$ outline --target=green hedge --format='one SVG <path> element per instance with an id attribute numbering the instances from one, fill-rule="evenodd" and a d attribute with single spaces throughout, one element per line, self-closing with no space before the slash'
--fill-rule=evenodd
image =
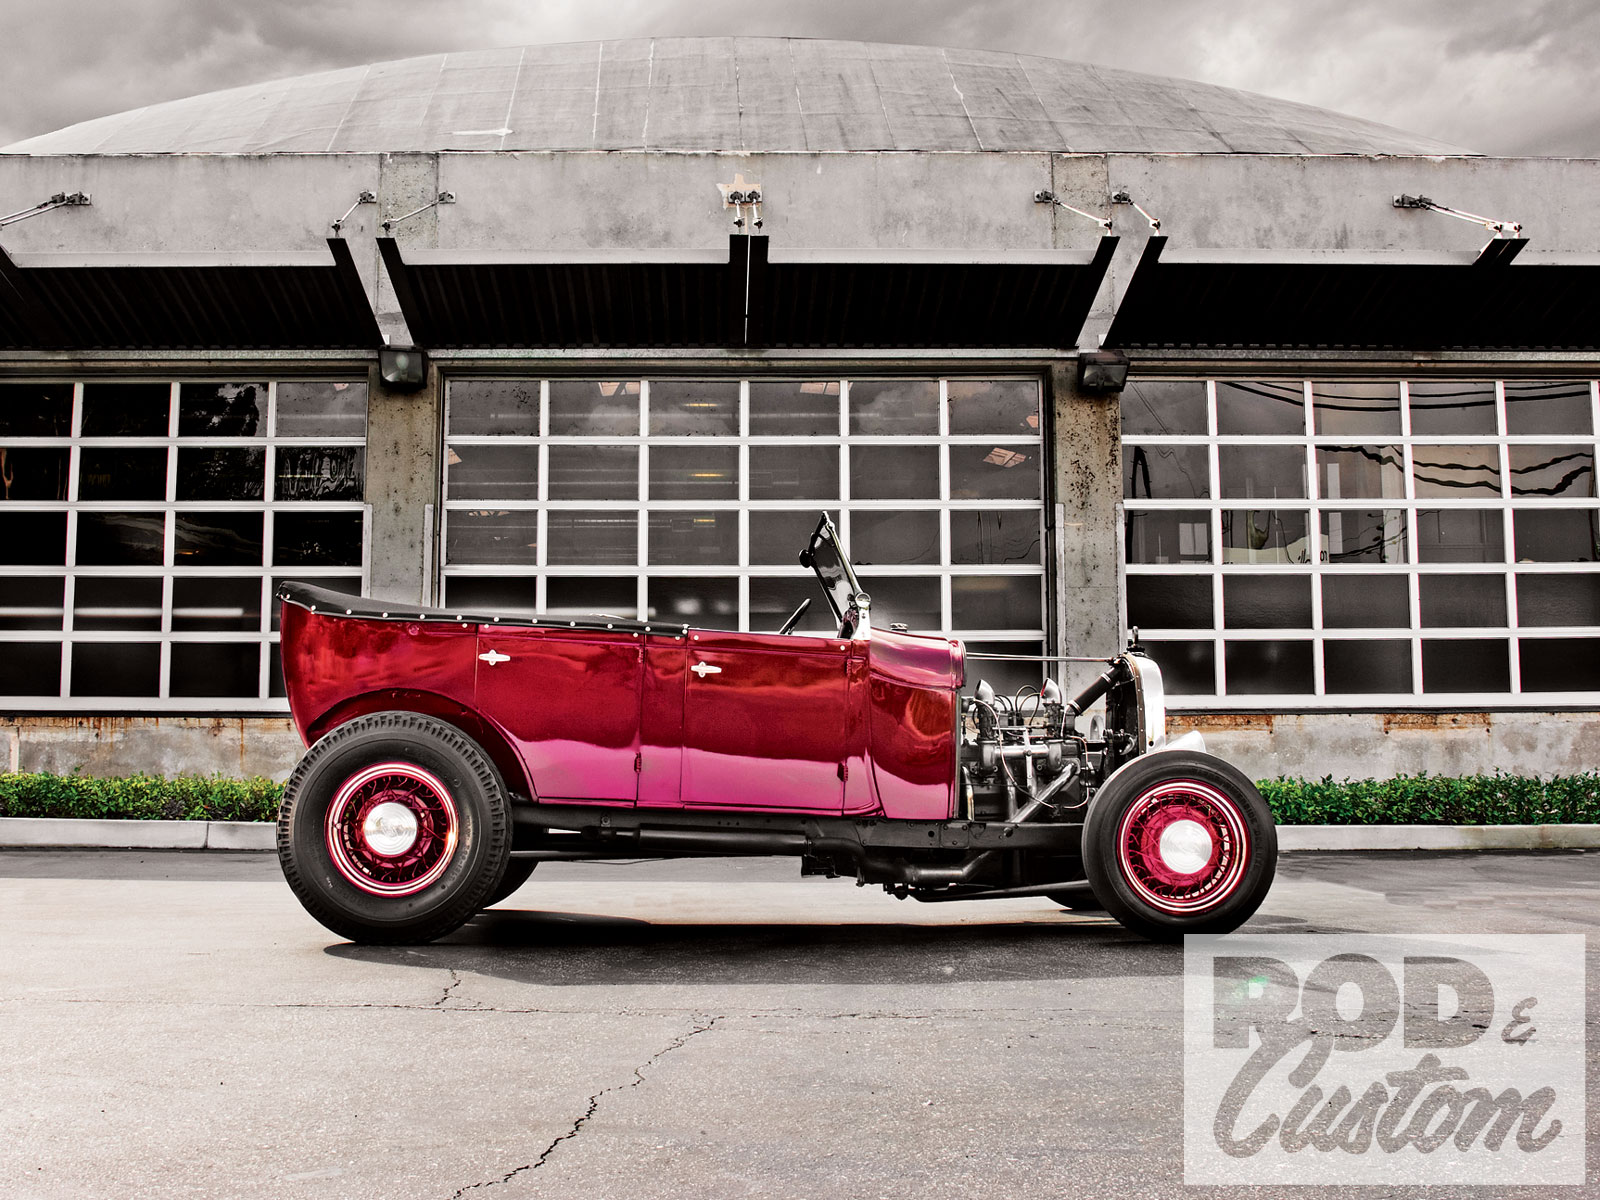
<path id="1" fill-rule="evenodd" d="M 1314 781 L 1278 778 L 1257 783 L 1281 825 L 1326 824 L 1358 825 L 1389 824 L 1499 825 L 1511 824 L 1600 823 L 1600 774 L 1588 773 L 1545 780 L 1496 773 L 1491 776 L 1446 777 L 1425 775 L 1402 776 L 1386 780 L 1334 781 L 1329 777 Z"/>
<path id="2" fill-rule="evenodd" d="M 1274 779 L 1257 784 L 1280 824 L 1488 824 L 1600 823 L 1600 773 L 1541 780 L 1501 774 L 1455 778 L 1425 775 L 1354 781 Z M 181 776 L 171 780 L 149 775 L 114 778 L 36 773 L 0 773 L 0 817 L 25 817 L 273 821 L 283 786 L 261 776 L 242 780 L 223 777 Z"/>
<path id="3" fill-rule="evenodd" d="M 143 774 L 120 778 L 24 773 L 0 773 L 0 817 L 267 821 L 274 820 L 283 785 L 260 776 L 244 779 L 187 775 L 172 779 Z"/>

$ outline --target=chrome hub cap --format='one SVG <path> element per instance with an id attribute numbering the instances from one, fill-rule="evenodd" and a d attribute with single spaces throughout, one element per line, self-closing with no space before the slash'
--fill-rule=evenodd
<path id="1" fill-rule="evenodd" d="M 1158 844 L 1161 860 L 1175 874 L 1187 876 L 1196 874 L 1204 868 L 1210 860 L 1213 848 L 1211 836 L 1200 823 L 1187 819 L 1180 819 L 1167 826 L 1160 835 Z"/>
<path id="2" fill-rule="evenodd" d="M 376 854 L 386 857 L 393 857 L 404 853 L 415 844 L 419 831 L 417 819 L 410 809 L 403 804 L 393 801 L 385 801 L 372 808 L 363 823 L 362 834 L 367 844 Z"/>
<path id="3" fill-rule="evenodd" d="M 393 761 L 367 767 L 346 780 L 329 804 L 325 825 L 325 840 L 333 867 L 353 886 L 371 894 L 393 897 L 412 895 L 437 882 L 452 862 L 460 834 L 458 811 L 449 789 L 437 776 L 414 763 Z"/>

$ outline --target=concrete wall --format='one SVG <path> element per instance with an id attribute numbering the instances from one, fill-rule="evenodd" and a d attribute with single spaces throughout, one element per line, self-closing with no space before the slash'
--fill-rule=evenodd
<path id="1" fill-rule="evenodd" d="M 145 773 L 167 776 L 219 773 L 231 777 L 262 775 L 282 781 L 305 750 L 288 717 L 79 716 L 15 716 L 0 723 L 0 742 L 8 751 L 8 769 L 111 776 Z"/>

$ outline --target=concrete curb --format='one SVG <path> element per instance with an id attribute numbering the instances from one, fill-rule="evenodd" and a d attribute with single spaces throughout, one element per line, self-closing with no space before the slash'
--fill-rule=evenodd
<path id="1" fill-rule="evenodd" d="M 1545 825 L 1461 826 L 1411 825 L 1371 826 L 1279 826 L 1279 849 L 1288 852 L 1319 851 L 1483 851 L 1502 850 L 1513 851 L 1600 848 L 1600 824 L 1553 824 Z M 274 850 L 276 842 L 273 822 L 229 822 L 0 818 L 0 848 L 31 847 L 127 848 L 205 850 Z"/>
<path id="2" fill-rule="evenodd" d="M 210 850 L 274 850 L 276 825 L 268 822 L 123 820 L 25 818 L 0 818 L 0 847 L 51 847 Z"/>

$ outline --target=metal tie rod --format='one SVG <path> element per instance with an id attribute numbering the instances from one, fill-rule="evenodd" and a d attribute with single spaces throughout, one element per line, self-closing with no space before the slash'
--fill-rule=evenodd
<path id="1" fill-rule="evenodd" d="M 1480 225 L 1502 236 L 1514 236 L 1520 233 L 1523 227 L 1520 222 L 1502 221 L 1442 205 L 1425 196 L 1402 194 L 1393 197 L 1393 207 L 1404 209 L 1424 209 Z"/>
<path id="2" fill-rule="evenodd" d="M 71 193 L 57 193 L 39 204 L 0 217 L 0 228 L 60 207 L 87 206 L 92 203 L 90 194 L 80 191 Z"/>

